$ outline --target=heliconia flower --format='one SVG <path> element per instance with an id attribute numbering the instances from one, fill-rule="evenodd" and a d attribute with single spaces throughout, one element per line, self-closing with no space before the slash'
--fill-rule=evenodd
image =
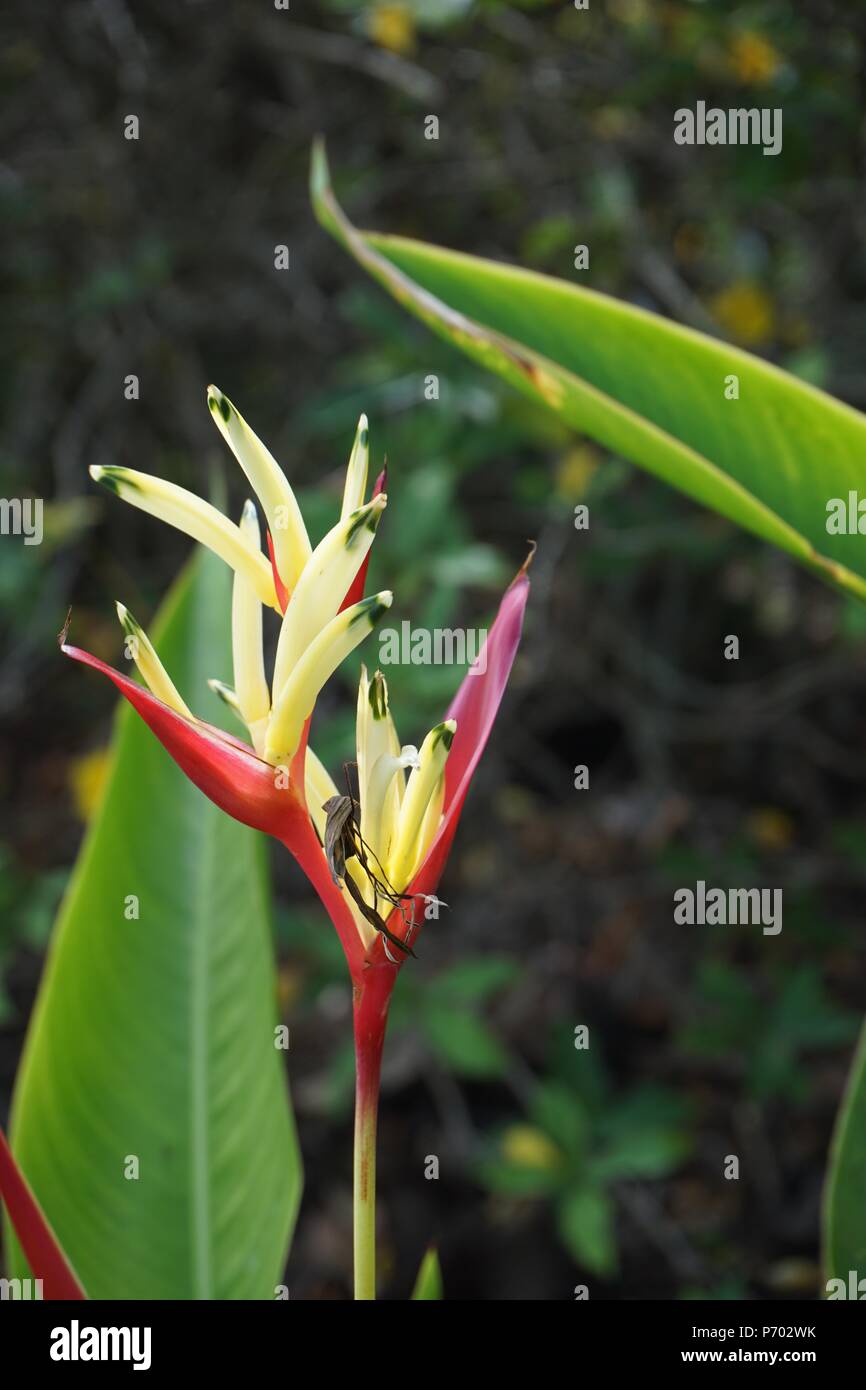
<path id="1" fill-rule="evenodd" d="M 235 570 L 231 610 L 234 687 L 215 679 L 209 682 L 248 731 L 252 747 L 196 717 L 176 688 L 142 627 L 124 605 L 117 604 L 128 656 L 134 660 L 145 687 L 65 641 L 63 651 L 109 676 L 192 780 L 230 815 L 286 843 L 310 878 L 339 930 L 354 979 L 372 963 L 395 967 L 404 959 L 377 927 L 375 918 L 386 919 L 391 934 L 401 939 L 415 931 L 427 898 L 435 894 L 470 778 L 494 718 L 517 645 L 528 588 L 525 567 L 507 593 L 475 672 L 466 678 L 444 722 L 429 732 L 419 748 L 399 743 L 383 675 L 361 676 L 356 733 L 361 838 L 367 869 L 353 856 L 346 867 L 372 917 L 331 873 L 322 853 L 326 818 L 323 805 L 339 791 L 305 741 L 318 692 L 342 660 L 363 640 L 393 600 L 388 591 L 344 605 L 363 570 L 387 500 L 381 475 L 371 500 L 365 503 L 369 461 L 369 422 L 361 416 L 350 456 L 339 521 L 313 549 L 286 475 L 225 395 L 212 385 L 207 392 L 212 417 L 259 495 L 272 539 L 273 566 L 264 559 L 256 507 L 247 500 L 238 526 L 195 495 L 166 481 L 122 468 L 92 468 L 91 475 L 121 497 L 182 530 L 218 553 Z M 262 604 L 282 610 L 278 589 L 286 596 L 271 685 L 265 673 L 262 639 Z"/>
<path id="2" fill-rule="evenodd" d="M 340 519 L 314 549 L 292 491 L 281 469 L 226 397 L 212 386 L 207 392 L 211 414 L 256 492 L 267 520 L 270 564 L 263 554 L 256 507 L 247 501 L 238 526 L 197 496 L 171 483 L 123 468 L 92 468 L 91 475 L 127 501 L 173 525 L 220 555 L 234 570 L 231 622 L 235 685 L 214 679 L 210 683 L 248 732 L 252 746 L 197 718 L 177 690 L 142 628 L 124 606 L 117 605 L 129 656 L 135 661 L 144 686 L 62 639 L 63 651 L 108 676 L 138 712 L 185 774 L 227 814 L 280 840 L 293 854 L 325 906 L 341 939 L 353 983 L 356 1056 L 355 1204 L 356 1298 L 374 1298 L 374 1197 L 376 1107 L 381 1054 L 390 993 L 437 888 L 476 765 L 492 728 L 518 646 L 529 587 L 527 561 L 508 589 L 474 668 L 465 678 L 446 715 L 416 747 L 399 741 L 383 676 L 362 671 L 357 710 L 356 745 L 360 814 L 350 793 L 343 795 L 307 742 L 310 720 L 319 691 L 341 662 L 360 644 L 392 602 L 391 592 L 362 597 L 370 548 L 387 501 L 384 470 L 366 503 L 369 452 L 367 419 L 361 416 L 348 466 Z M 262 605 L 283 614 L 272 676 L 267 681 L 262 646 Z M 335 830 L 337 811 L 345 834 Z"/>
<path id="3" fill-rule="evenodd" d="M 44 1300 L 84 1300 L 86 1295 L 29 1185 L 17 1165 L 1 1128 L 0 1131 L 0 1195 L 33 1275 L 42 1284 L 41 1295 Z"/>

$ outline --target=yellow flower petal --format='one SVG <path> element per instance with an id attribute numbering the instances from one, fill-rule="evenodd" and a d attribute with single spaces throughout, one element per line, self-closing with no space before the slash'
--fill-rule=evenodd
<path id="1" fill-rule="evenodd" d="M 304 724 L 313 710 L 319 691 L 345 657 L 365 638 L 382 615 L 391 606 L 393 595 L 388 591 L 384 591 L 354 605 L 335 616 L 311 642 L 293 668 L 274 704 L 265 742 L 265 757 L 271 763 L 288 763 L 297 750 Z"/>
<path id="2" fill-rule="evenodd" d="M 405 891 L 420 860 L 422 827 L 430 804 L 437 791 L 457 726 L 453 719 L 438 725 L 427 735 L 420 750 L 419 765 L 410 775 L 402 805 L 393 849 L 389 860 L 388 877 L 397 891 Z"/>
<path id="3" fill-rule="evenodd" d="M 354 577 L 370 547 L 387 501 L 385 494 L 381 494 L 368 504 L 342 519 L 323 539 L 313 553 L 296 585 L 283 620 L 276 653 L 273 681 L 273 701 L 277 702 L 287 681 L 315 637 L 336 615 Z"/>
<path id="4" fill-rule="evenodd" d="M 125 650 L 128 657 L 133 660 L 148 688 L 154 696 L 183 717 L 192 721 L 194 717 L 171 680 L 144 630 L 125 606 L 118 602 L 115 607 L 126 637 Z"/>
<path id="5" fill-rule="evenodd" d="M 250 729 L 261 724 L 269 717 L 271 700 L 264 663 L 262 623 L 262 605 L 246 574 L 236 571 L 234 580 L 232 602 L 232 639 L 235 688 L 242 717 Z M 254 504 L 248 500 L 244 507 L 240 526 L 241 534 L 255 553 L 260 553 L 261 542 L 259 525 Z"/>
<path id="6" fill-rule="evenodd" d="M 227 397 L 212 384 L 208 389 L 208 403 L 212 417 L 245 473 L 260 500 L 267 519 L 273 543 L 278 572 L 290 593 L 311 553 L 309 537 L 293 491 L 282 469 Z"/>
<path id="7" fill-rule="evenodd" d="M 363 505 L 367 486 L 369 454 L 369 429 L 367 416 L 362 414 L 359 420 L 347 470 L 340 518 L 344 520 Z"/>
<path id="8" fill-rule="evenodd" d="M 232 568 L 246 573 L 263 603 L 280 611 L 270 565 L 262 554 L 255 555 L 243 537 L 239 528 L 214 507 L 186 489 L 156 477 L 118 466 L 91 466 L 89 471 L 92 478 L 126 501 L 172 526 L 214 551 Z"/>

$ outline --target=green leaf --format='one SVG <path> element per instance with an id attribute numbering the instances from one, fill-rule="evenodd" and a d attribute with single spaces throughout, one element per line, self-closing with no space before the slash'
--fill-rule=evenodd
<path id="1" fill-rule="evenodd" d="M 465 958 L 441 971 L 428 985 L 430 991 L 453 1000 L 469 1003 L 480 1003 L 515 982 L 519 975 L 519 969 L 514 961 L 505 956 L 480 956 L 475 958 Z"/>
<path id="2" fill-rule="evenodd" d="M 499 1077 L 507 1069 L 508 1059 L 505 1049 L 483 1020 L 471 1013 L 428 999 L 421 1015 L 421 1026 L 432 1049 L 444 1064 L 460 1075 L 472 1078 Z"/>
<path id="3" fill-rule="evenodd" d="M 552 410 L 561 420 L 791 555 L 822 578 L 859 597 L 866 597 L 866 544 L 860 535 L 829 535 L 826 528 L 828 499 L 846 497 L 862 484 L 866 437 L 866 417 L 817 389 L 746 352 L 634 306 L 573 284 L 407 239 L 356 231 L 335 201 L 322 144 L 313 153 L 311 193 L 318 219 L 380 284 L 429 327 L 528 396 Z M 738 377 L 739 399 L 725 399 L 726 377 Z"/>
<path id="4" fill-rule="evenodd" d="M 601 1187 L 582 1185 L 568 1191 L 559 1202 L 557 1209 L 557 1225 L 561 1239 L 578 1264 L 603 1277 L 616 1272 L 617 1258 L 613 1203 Z"/>
<path id="5" fill-rule="evenodd" d="M 89 1293 L 96 1299 L 270 1299 L 280 1279 L 300 1196 L 301 1168 L 280 1053 L 274 1046 L 275 990 L 265 839 L 222 813 L 186 779 L 131 709 L 124 706 L 118 724 L 113 765 L 104 800 L 85 843 L 60 915 L 28 1036 L 13 1109 L 13 1147 L 23 1170 Z M 230 574 L 216 558 L 200 552 L 169 596 L 155 635 L 161 656 L 180 689 L 202 717 L 217 724 L 222 713 L 205 680 L 229 674 Z M 125 916 L 132 894 L 138 899 L 139 920 Z M 12 1265 L 24 1269 L 19 1251 Z"/>
<path id="6" fill-rule="evenodd" d="M 825 1277 L 848 1279 L 849 1271 L 856 1270 L 860 1278 L 866 1271 L 866 1203 L 863 1198 L 866 1187 L 866 1027 L 864 1027 L 854 1058 L 833 1138 L 824 1197 L 823 1226 Z"/>
<path id="7" fill-rule="evenodd" d="M 490 1192 L 507 1197 L 534 1199 L 545 1197 L 563 1188 L 564 1182 L 563 1168 L 559 1167 L 535 1167 L 492 1158 L 480 1161 L 477 1169 L 479 1182 Z"/>
<path id="8" fill-rule="evenodd" d="M 576 1160 L 581 1157 L 589 1142 L 590 1126 L 586 1109 L 579 1097 L 565 1086 L 554 1082 L 539 1083 L 532 1096 L 529 1111 L 531 1119 L 558 1143 L 571 1160 Z"/>
<path id="9" fill-rule="evenodd" d="M 437 1252 L 434 1246 L 427 1250 L 421 1264 L 413 1292 L 411 1297 L 413 1301 L 425 1300 L 432 1301 L 440 1301 L 443 1297 L 442 1275 Z"/>

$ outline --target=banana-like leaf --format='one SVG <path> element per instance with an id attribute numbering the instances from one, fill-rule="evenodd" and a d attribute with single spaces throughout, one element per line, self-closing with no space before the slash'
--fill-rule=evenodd
<path id="1" fill-rule="evenodd" d="M 827 533 L 829 499 L 841 499 L 847 509 L 850 491 L 866 490 L 866 416 L 749 353 L 624 302 L 553 278 L 405 238 L 358 231 L 348 220 L 334 197 L 323 145 L 319 141 L 313 151 L 311 194 L 318 219 L 381 285 L 433 330 L 580 431 L 791 555 L 828 582 L 866 599 L 866 535 Z M 732 376 L 738 379 L 738 399 L 726 399 Z"/>
<path id="2" fill-rule="evenodd" d="M 440 1301 L 443 1297 L 443 1288 L 441 1270 L 436 1249 L 432 1246 L 426 1252 L 422 1261 L 411 1298 L 412 1301 Z"/>
<path id="3" fill-rule="evenodd" d="M 272 1299 L 282 1272 L 301 1191 L 300 1160 L 281 1059 L 275 1044 L 275 986 L 265 839 L 222 813 L 184 777 L 130 707 L 120 712 L 112 770 L 101 808 L 87 836 L 55 932 L 27 1041 L 13 1105 L 12 1140 L 18 1161 L 90 1296 L 96 1299 Z M 184 696 L 201 717 L 219 723 L 223 711 L 205 681 L 230 676 L 230 574 L 215 557 L 199 552 L 172 592 L 155 633 L 161 657 Z M 13 1245 L 13 1270 L 27 1272 L 22 1254 Z"/>
<path id="4" fill-rule="evenodd" d="M 866 1278 L 866 1028 L 864 1028 L 852 1065 L 844 1099 L 837 1120 L 831 1151 L 824 1197 L 824 1261 L 826 1279 L 843 1279 L 847 1289 L 850 1271 L 857 1271 L 857 1279 Z"/>

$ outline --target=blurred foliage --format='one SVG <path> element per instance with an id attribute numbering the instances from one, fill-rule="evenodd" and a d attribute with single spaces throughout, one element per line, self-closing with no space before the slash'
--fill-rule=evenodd
<path id="1" fill-rule="evenodd" d="M 748 1092 L 759 1102 L 776 1095 L 794 1102 L 806 1100 L 811 1080 L 802 1055 L 810 1049 L 833 1048 L 856 1039 L 860 1018 L 829 999 L 815 967 L 801 966 L 781 975 L 776 996 L 768 1005 L 755 981 L 720 961 L 702 962 L 695 982 L 694 1003 L 698 1017 L 684 1029 L 681 1040 L 685 1050 L 704 1057 L 735 1056 L 744 1063 Z"/>
<path id="2" fill-rule="evenodd" d="M 6 844 L 0 844 L 0 1027 L 16 1020 L 16 1010 L 6 990 L 5 973 L 17 952 L 23 949 L 34 953 L 44 951 L 69 874 L 65 869 L 47 871 L 40 874 L 27 874 L 16 862 L 11 848 Z"/>
<path id="3" fill-rule="evenodd" d="M 54 640 L 72 603 L 74 640 L 111 660 L 121 651 L 115 598 L 147 622 L 190 549 L 186 540 L 92 489 L 87 464 L 124 463 L 207 493 L 224 476 L 237 513 L 245 492 L 206 415 L 205 384 L 222 385 L 287 469 L 317 539 L 333 520 L 358 413 L 369 413 L 374 469 L 389 459 L 389 508 L 375 547 L 370 583 L 395 589 L 394 624 L 484 626 L 532 536 L 539 542 L 526 642 L 464 817 L 442 893 L 449 906 L 402 974 L 389 1029 L 380 1150 L 384 1280 L 404 1297 L 434 1237 L 451 1298 L 570 1298 L 575 1269 L 604 1272 L 613 1297 L 814 1297 L 817 1276 L 779 1286 L 780 1262 L 815 1259 L 820 1178 L 848 1059 L 851 1020 L 866 1010 L 866 944 L 863 940 L 866 618 L 771 553 L 553 422 L 420 328 L 376 290 L 314 224 L 307 197 L 310 139 L 325 132 L 345 203 L 358 221 L 567 277 L 741 342 L 862 409 L 866 404 L 862 319 L 866 272 L 861 223 L 863 14 L 843 3 L 612 0 L 583 12 L 551 0 L 320 0 L 283 12 L 246 0 L 210 12 L 195 3 L 54 5 L 38 0 L 0 18 L 4 148 L 0 202 L 11 248 L 2 273 L 0 493 L 46 499 L 44 544 L 0 541 L 0 881 L 0 1071 L 7 1100 L 51 916 L 83 831 L 72 790 L 81 759 L 106 744 L 112 692 L 58 657 Z M 292 1034 L 289 1068 L 309 1178 L 293 1259 L 292 1297 L 346 1296 L 351 1015 L 338 943 L 292 867 L 279 861 L 280 1006 Z M 674 146 L 671 113 L 699 98 L 711 104 L 784 107 L 784 148 L 777 158 Z M 671 891 L 700 877 L 715 885 L 785 885 L 783 934 L 673 927 Z M 387 669 L 400 737 L 417 741 L 458 685 L 457 668 Z M 351 753 L 356 667 L 349 662 L 319 708 L 312 742 L 336 778 Z M 741 1182 L 720 1180 L 720 1152 L 743 1157 Z M 417 1179 L 428 1152 L 443 1154 L 441 1182 Z M 590 1024 L 592 1052 L 574 1051 L 570 1027 Z M 274 273 L 273 246 L 290 244 L 292 272 Z M 741 635 L 740 663 L 720 659 L 728 632 Z M 140 141 L 122 140 L 125 113 L 141 114 Z M 574 270 L 574 245 L 591 246 L 591 273 Z M 590 765 L 590 791 L 575 793 L 571 768 Z M 590 530 L 573 531 L 575 504 L 590 505 Z M 140 376 L 140 401 L 123 399 L 126 374 Z M 426 115 L 439 114 L 440 140 L 424 141 Z M 551 1058 L 551 1026 L 570 1024 Z M 439 377 L 439 400 L 425 399 L 427 377 Z"/>
<path id="4" fill-rule="evenodd" d="M 615 1184 L 622 1181 L 665 1178 L 682 1163 L 692 1146 L 688 1128 L 688 1108 L 670 1089 L 643 1084 L 618 1093 L 591 1049 L 576 1052 L 576 1060 L 566 1075 L 564 1068 L 534 1086 L 527 1110 L 528 1123 L 509 1126 L 500 1137 L 497 1152 L 480 1164 L 481 1181 L 495 1193 L 522 1198 L 546 1197 L 554 1202 L 558 1235 L 579 1266 L 607 1278 L 617 1272 L 618 1252 L 615 1224 Z"/>

